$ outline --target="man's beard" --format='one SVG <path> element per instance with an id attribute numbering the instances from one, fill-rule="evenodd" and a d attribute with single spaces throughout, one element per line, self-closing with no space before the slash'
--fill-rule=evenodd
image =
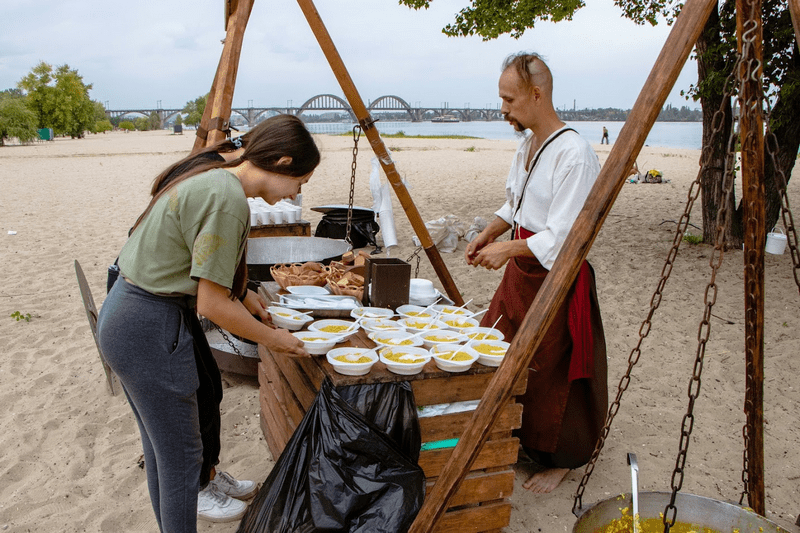
<path id="1" fill-rule="evenodd" d="M 523 126 L 520 122 L 515 119 L 511 118 L 508 117 L 508 115 L 504 115 L 504 119 L 508 122 L 510 123 L 517 133 L 523 133 L 527 128 Z"/>

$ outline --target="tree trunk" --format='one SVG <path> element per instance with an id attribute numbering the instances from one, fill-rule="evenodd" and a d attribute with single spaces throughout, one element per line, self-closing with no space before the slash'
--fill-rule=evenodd
<path id="1" fill-rule="evenodd" d="M 703 117 L 703 133 L 702 144 L 704 152 L 710 152 L 710 163 L 706 168 L 702 177 L 701 197 L 703 224 L 703 242 L 713 245 L 715 240 L 717 213 L 723 202 L 723 191 L 724 165 L 732 124 L 732 111 L 729 99 L 723 97 L 724 87 L 721 81 L 713 87 L 703 88 L 700 92 Z M 718 11 L 713 10 L 701 35 L 696 44 L 698 60 L 698 86 L 703 87 L 705 81 L 713 73 L 724 79 L 729 71 L 721 53 L 721 23 Z M 731 194 L 728 206 L 730 215 L 726 220 L 726 240 L 728 247 L 742 247 L 742 237 L 741 214 L 735 211 L 735 195 Z M 718 123 L 720 130 L 714 135 L 714 118 L 717 112 L 721 112 L 722 116 Z"/>
<path id="2" fill-rule="evenodd" d="M 800 146 L 800 123 L 797 119 L 800 114 L 800 93 L 794 83 L 784 83 L 780 89 L 778 99 L 773 109 L 769 122 L 769 128 L 775 135 L 777 143 L 777 149 L 774 154 L 775 162 L 769 154 L 765 154 L 765 206 L 766 210 L 765 221 L 766 225 L 765 232 L 769 232 L 779 222 L 781 204 L 776 173 L 776 167 L 782 170 L 788 185 Z M 795 77 L 800 73 L 800 51 L 795 44 L 790 65 Z M 770 142 L 766 146 L 774 148 L 774 144 Z M 791 74 L 785 77 L 790 78 Z"/>

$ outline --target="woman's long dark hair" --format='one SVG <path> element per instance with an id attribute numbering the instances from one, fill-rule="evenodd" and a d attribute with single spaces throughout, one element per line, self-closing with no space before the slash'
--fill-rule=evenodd
<path id="1" fill-rule="evenodd" d="M 179 183 L 191 177 L 206 171 L 218 168 L 232 168 L 247 160 L 260 169 L 298 178 L 307 175 L 317 167 L 320 161 L 320 153 L 309 131 L 298 117 L 291 115 L 276 115 L 263 121 L 237 139 L 244 151 L 239 157 L 229 161 L 219 160 L 209 155 L 233 152 L 240 148 L 233 140 L 227 139 L 192 154 L 170 166 L 157 176 L 151 189 L 152 198 L 144 212 L 140 215 L 131 231 L 136 228 L 152 208 L 156 201 L 167 191 Z M 246 292 L 247 275 L 245 251 L 235 274 L 232 293 L 238 297 Z M 287 156 L 291 158 L 291 163 L 278 165 L 278 161 Z"/>

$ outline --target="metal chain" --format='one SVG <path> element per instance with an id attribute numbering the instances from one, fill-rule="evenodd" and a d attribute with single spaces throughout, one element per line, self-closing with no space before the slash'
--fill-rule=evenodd
<path id="1" fill-rule="evenodd" d="M 777 186 L 781 202 L 781 214 L 783 223 L 786 229 L 787 239 L 791 254 L 793 265 L 793 273 L 796 284 L 800 291 L 800 251 L 796 229 L 794 225 L 792 213 L 789 204 L 788 197 L 786 192 L 788 183 L 782 168 L 780 168 L 776 159 L 776 153 L 778 150 L 778 142 L 776 136 L 768 126 L 765 137 L 765 148 L 769 155 L 775 172 Z"/>
<path id="2" fill-rule="evenodd" d="M 689 403 L 682 422 L 679 450 L 671 481 L 672 491 L 670 501 L 665 508 L 662 519 L 665 533 L 669 532 L 676 522 L 677 512 L 675 501 L 684 479 L 684 471 L 694 419 L 693 411 L 695 402 L 699 395 L 705 348 L 709 337 L 711 312 L 716 300 L 717 290 L 715 279 L 717 272 L 721 265 L 725 244 L 725 230 L 729 204 L 735 176 L 735 151 L 736 133 L 732 130 L 729 142 L 723 186 L 723 201 L 721 209 L 718 211 L 714 251 L 710 260 L 712 275 L 705 293 L 705 313 L 698 332 L 698 345 L 693 373 L 688 389 Z M 739 95 L 743 94 L 744 83 L 752 80 L 760 83 L 760 63 L 752 58 L 754 39 L 754 31 L 757 27 L 753 11 L 744 23 L 741 39 L 741 54 L 734 68 L 739 88 Z M 741 113 L 760 112 L 760 96 L 755 97 L 740 103 Z M 743 148 L 752 145 L 751 133 L 740 141 Z M 747 445 L 743 462 L 747 465 Z M 742 479 L 747 483 L 745 473 Z M 746 391 L 746 397 L 751 394 Z"/>
<path id="3" fill-rule="evenodd" d="M 731 73 L 726 81 L 725 88 L 725 97 L 712 118 L 711 141 L 703 147 L 701 158 L 701 167 L 695 180 L 690 187 L 684 212 L 677 224 L 672 246 L 665 261 L 657 287 L 650 301 L 650 309 L 647 316 L 639 328 L 639 340 L 629 355 L 627 369 L 620 381 L 615 399 L 609 407 L 605 424 L 589 462 L 587 463 L 584 474 L 576 491 L 572 512 L 577 516 L 582 506 L 582 499 L 584 492 L 609 433 L 611 425 L 619 409 L 622 396 L 629 386 L 631 374 L 641 355 L 641 347 L 644 340 L 650 333 L 653 317 L 661 302 L 664 288 L 670 275 L 682 241 L 689 224 L 692 208 L 700 193 L 703 175 L 712 165 L 712 147 L 715 139 L 720 136 L 724 125 L 725 107 L 733 91 L 734 73 Z"/>
<path id="4" fill-rule="evenodd" d="M 417 278 L 419 274 L 421 258 L 419 255 L 423 248 L 422 246 L 418 246 L 414 251 L 406 260 L 407 263 L 410 263 L 412 259 L 416 257 L 416 263 L 414 275 L 414 278 Z"/>
<path id="5" fill-rule="evenodd" d="M 240 358 L 244 358 L 244 355 L 240 351 L 230 339 L 225 331 L 221 327 L 216 324 L 212 322 L 212 324 L 217 331 L 221 334 L 223 338 Z"/>
<path id="6" fill-rule="evenodd" d="M 353 128 L 353 137 L 354 141 L 353 154 L 353 160 L 351 166 L 351 176 L 347 217 L 345 241 L 352 246 L 351 234 L 352 220 L 352 215 L 354 200 L 354 195 L 357 163 L 358 145 L 362 129 L 360 125 L 355 125 Z"/>

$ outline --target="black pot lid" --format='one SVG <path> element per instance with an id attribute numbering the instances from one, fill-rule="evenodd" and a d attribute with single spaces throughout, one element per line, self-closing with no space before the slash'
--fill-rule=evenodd
<path id="1" fill-rule="evenodd" d="M 340 205 L 331 205 L 312 207 L 311 210 L 317 212 L 325 214 L 330 213 L 337 213 L 342 211 L 346 214 L 348 210 L 348 205 Z M 358 214 L 374 216 L 374 211 L 363 207 L 353 206 L 353 213 Z"/>

